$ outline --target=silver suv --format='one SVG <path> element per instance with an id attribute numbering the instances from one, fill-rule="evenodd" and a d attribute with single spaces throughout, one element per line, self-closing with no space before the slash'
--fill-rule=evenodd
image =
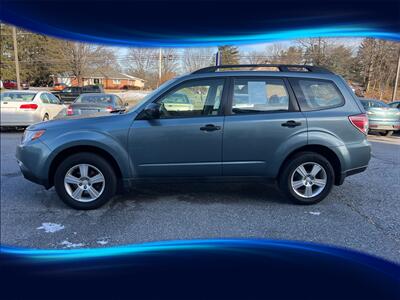
<path id="1" fill-rule="evenodd" d="M 25 177 L 48 188 L 55 186 L 57 193 L 66 204 L 78 209 L 91 209 L 99 207 L 107 201 L 121 188 L 128 189 L 139 181 L 181 180 L 276 180 L 283 193 L 296 203 L 311 204 L 319 202 L 328 195 L 333 185 L 341 185 L 345 177 L 366 170 L 369 161 L 371 149 L 366 137 L 368 122 L 363 106 L 342 78 L 323 68 L 303 65 L 241 65 L 237 66 L 221 66 L 204 68 L 166 83 L 146 97 L 143 102 L 128 111 L 111 114 L 99 114 L 83 118 L 79 116 L 35 124 L 27 129 L 17 151 L 18 162 Z"/>

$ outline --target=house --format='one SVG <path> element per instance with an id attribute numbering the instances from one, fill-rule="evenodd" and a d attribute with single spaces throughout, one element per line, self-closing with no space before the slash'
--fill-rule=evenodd
<path id="1" fill-rule="evenodd" d="M 145 80 L 123 73 L 118 72 L 114 71 L 91 71 L 83 74 L 82 77 L 82 85 L 102 85 L 106 89 L 143 89 L 145 84 Z M 61 73 L 63 74 L 52 75 L 54 83 L 63 83 L 69 86 L 78 86 L 78 79 L 71 74 L 67 73 Z"/>

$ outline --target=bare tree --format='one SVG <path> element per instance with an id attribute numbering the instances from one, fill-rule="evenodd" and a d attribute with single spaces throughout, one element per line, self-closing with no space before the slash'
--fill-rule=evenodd
<path id="1" fill-rule="evenodd" d="M 182 66 L 182 70 L 185 72 L 192 72 L 201 68 L 209 66 L 213 64 L 214 54 L 211 48 L 186 48 L 183 53 Z"/>
<path id="2" fill-rule="evenodd" d="M 246 64 L 263 64 L 268 62 L 268 58 L 267 54 L 263 51 L 252 50 L 254 51 L 247 52 L 243 57 L 242 61 Z"/>
<path id="3" fill-rule="evenodd" d="M 66 41 L 63 46 L 63 53 L 65 64 L 66 70 L 69 70 L 77 79 L 80 86 L 83 84 L 82 77 L 84 73 L 93 70 L 97 70 L 102 69 L 111 68 L 115 67 L 116 63 L 115 56 L 111 50 L 106 48 L 102 46 L 98 46 L 81 43 Z"/>

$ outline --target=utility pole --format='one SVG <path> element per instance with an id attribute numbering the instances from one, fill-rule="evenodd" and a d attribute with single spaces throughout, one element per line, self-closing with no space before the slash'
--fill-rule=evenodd
<path id="1" fill-rule="evenodd" d="M 392 98 L 392 103 L 395 99 L 396 101 L 397 88 L 399 83 L 400 69 L 400 49 L 399 47 L 398 60 L 397 65 L 397 69 L 395 81 L 394 86 Z"/>
<path id="2" fill-rule="evenodd" d="M 12 31 L 13 39 L 14 57 L 16 73 L 17 87 L 18 91 L 19 90 L 21 89 L 20 76 L 19 63 L 18 56 L 17 39 L 16 28 L 17 27 L 13 26 Z"/>
<path id="3" fill-rule="evenodd" d="M 159 74 L 158 85 L 159 87 L 161 83 L 162 71 L 162 48 L 160 48 L 159 51 Z"/>

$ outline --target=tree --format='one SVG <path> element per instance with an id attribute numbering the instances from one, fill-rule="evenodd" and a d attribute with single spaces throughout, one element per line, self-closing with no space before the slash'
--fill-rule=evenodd
<path id="1" fill-rule="evenodd" d="M 72 75 L 76 77 L 79 85 L 81 86 L 83 83 L 82 78 L 85 73 L 90 71 L 94 71 L 111 69 L 116 68 L 117 65 L 115 56 L 112 50 L 106 48 L 102 46 L 98 46 L 87 44 L 75 42 L 65 41 L 63 44 L 63 49 L 62 54 L 65 62 L 65 66 L 66 70 L 72 73 Z"/>
<path id="2" fill-rule="evenodd" d="M 237 47 L 233 46 L 219 46 L 218 49 L 221 59 L 221 64 L 226 65 L 232 65 L 239 64 L 239 51 Z"/>
<path id="3" fill-rule="evenodd" d="M 282 64 L 302 64 L 303 62 L 303 52 L 301 48 L 292 46 L 285 50 L 281 51 L 278 56 L 278 62 Z"/>
<path id="4" fill-rule="evenodd" d="M 182 70 L 185 72 L 192 72 L 201 68 L 207 67 L 213 65 L 214 61 L 213 52 L 211 48 L 186 48 L 183 53 L 182 66 Z"/>

